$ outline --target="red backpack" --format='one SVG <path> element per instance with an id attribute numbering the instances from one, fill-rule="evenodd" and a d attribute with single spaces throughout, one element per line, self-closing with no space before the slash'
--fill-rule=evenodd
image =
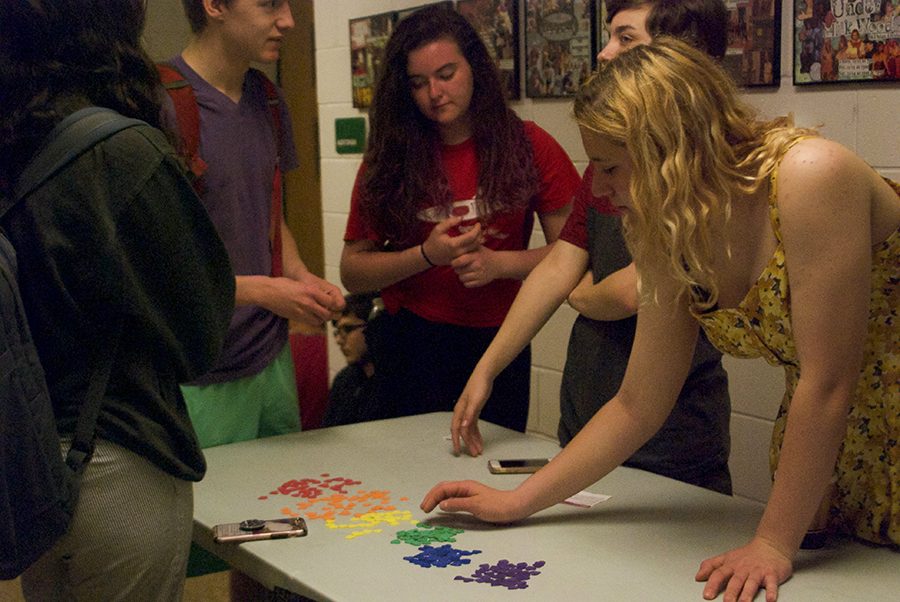
<path id="1" fill-rule="evenodd" d="M 177 68 L 169 63 L 161 63 L 156 65 L 163 85 L 173 102 L 176 116 L 179 138 L 178 152 L 186 161 L 196 192 L 201 195 L 204 190 L 202 177 L 208 166 L 199 154 L 200 140 L 200 119 L 198 105 L 191 85 Z M 272 276 L 279 276 L 283 275 L 281 223 L 283 199 L 282 176 L 280 166 L 280 161 L 276 160 L 272 189 L 272 198 L 270 216 L 269 238 L 272 251 Z M 271 123 L 276 140 L 276 147 L 280 152 L 281 130 L 281 99 L 274 84 L 261 72 L 254 70 L 263 83 L 271 118 Z"/>

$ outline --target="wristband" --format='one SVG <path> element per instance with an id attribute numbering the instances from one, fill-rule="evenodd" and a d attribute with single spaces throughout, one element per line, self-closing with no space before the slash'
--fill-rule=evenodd
<path id="1" fill-rule="evenodd" d="M 428 264 L 432 267 L 436 267 L 436 264 L 433 263 L 426 254 L 425 250 L 424 249 L 424 243 L 420 243 L 420 251 L 422 256 Z"/>

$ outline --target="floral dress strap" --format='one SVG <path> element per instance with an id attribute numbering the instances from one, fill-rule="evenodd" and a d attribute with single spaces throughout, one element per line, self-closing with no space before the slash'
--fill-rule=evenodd
<path id="1" fill-rule="evenodd" d="M 777 202 L 777 178 L 779 163 L 772 171 L 769 177 L 769 193 L 768 197 L 769 215 L 773 231 L 779 246 L 783 243 L 780 231 L 780 220 Z"/>

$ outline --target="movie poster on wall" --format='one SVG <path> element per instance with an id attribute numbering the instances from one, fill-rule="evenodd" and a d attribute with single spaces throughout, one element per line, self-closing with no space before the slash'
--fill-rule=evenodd
<path id="1" fill-rule="evenodd" d="M 794 55 L 793 78 L 795 84 L 882 81 L 900 81 L 900 0 L 797 0 L 794 4 Z"/>
<path id="2" fill-rule="evenodd" d="M 572 97 L 592 70 L 595 52 L 595 2 L 591 0 L 527 0 L 525 17 L 526 95 L 531 98 L 562 97 Z"/>
<path id="3" fill-rule="evenodd" d="M 456 10 L 469 21 L 478 32 L 498 68 L 508 99 L 516 100 L 520 98 L 519 73 L 520 68 L 518 22 L 520 0 L 457 0 Z"/>
<path id="4" fill-rule="evenodd" d="M 357 108 L 366 108 L 371 105 L 376 81 L 383 59 L 385 46 L 392 31 L 395 17 L 394 12 L 390 12 L 350 20 L 349 25 L 352 80 L 352 98 L 353 106 Z"/>
<path id="5" fill-rule="evenodd" d="M 777 86 L 780 82 L 780 44 L 781 0 L 729 0 L 725 2 L 729 14 L 728 43 L 723 65 L 740 86 Z"/>

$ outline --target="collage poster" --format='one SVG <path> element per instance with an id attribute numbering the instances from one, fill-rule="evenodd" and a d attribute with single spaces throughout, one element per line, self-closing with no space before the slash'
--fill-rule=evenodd
<path id="1" fill-rule="evenodd" d="M 780 0 L 729 0 L 725 2 L 729 14 L 728 43 L 723 65 L 740 86 L 778 86 L 780 77 Z"/>
<path id="2" fill-rule="evenodd" d="M 573 96 L 592 70 L 595 52 L 594 27 L 595 13 L 593 0 L 527 0 L 525 17 L 526 95 L 531 98 Z"/>
<path id="3" fill-rule="evenodd" d="M 377 75 L 382 63 L 386 43 L 393 29 L 394 13 L 384 13 L 356 19 L 349 20 L 350 47 L 352 71 L 352 96 L 353 106 L 357 108 L 366 108 L 370 106 L 373 96 Z"/>
<path id="4" fill-rule="evenodd" d="M 519 0 L 458 0 L 456 7 L 458 12 L 467 19 L 478 32 L 499 70 L 503 85 L 509 99 L 516 100 L 520 98 L 519 75 L 518 18 Z"/>
<path id="5" fill-rule="evenodd" d="M 900 81 L 900 0 L 797 0 L 794 4 L 794 84 L 876 81 Z"/>

